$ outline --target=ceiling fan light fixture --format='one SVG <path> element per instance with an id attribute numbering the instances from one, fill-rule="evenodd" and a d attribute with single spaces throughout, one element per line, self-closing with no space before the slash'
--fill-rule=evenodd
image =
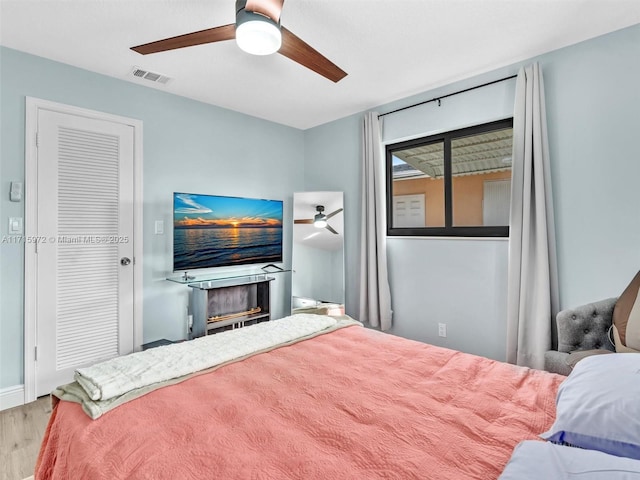
<path id="1" fill-rule="evenodd" d="M 327 216 L 323 213 L 324 211 L 324 206 L 322 205 L 317 205 L 316 210 L 318 213 L 314 215 L 313 222 L 314 227 L 317 228 L 323 228 L 327 227 Z"/>
<path id="2" fill-rule="evenodd" d="M 237 13 L 236 30 L 236 42 L 241 49 L 246 52 L 255 55 L 269 55 L 275 53 L 280 49 L 282 42 L 282 38 L 280 25 L 269 18 L 257 13 L 243 9 Z"/>
<path id="3" fill-rule="evenodd" d="M 313 224 L 315 228 L 324 228 L 327 226 L 327 222 L 325 214 L 319 213 L 314 216 L 314 220 Z"/>

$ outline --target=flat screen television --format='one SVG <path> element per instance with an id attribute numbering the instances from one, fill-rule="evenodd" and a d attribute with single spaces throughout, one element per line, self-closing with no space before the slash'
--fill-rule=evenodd
<path id="1" fill-rule="evenodd" d="M 283 222 L 283 201 L 273 200 L 185 193 L 173 193 L 173 267 L 175 271 L 250 264 L 282 262 L 283 252 L 282 226 Z"/>

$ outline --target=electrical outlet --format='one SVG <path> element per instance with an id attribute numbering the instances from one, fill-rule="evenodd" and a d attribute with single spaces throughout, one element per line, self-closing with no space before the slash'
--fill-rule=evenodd
<path id="1" fill-rule="evenodd" d="M 442 323 L 439 323 L 438 326 L 438 333 L 439 337 L 445 337 L 447 336 L 446 331 L 446 324 Z"/>

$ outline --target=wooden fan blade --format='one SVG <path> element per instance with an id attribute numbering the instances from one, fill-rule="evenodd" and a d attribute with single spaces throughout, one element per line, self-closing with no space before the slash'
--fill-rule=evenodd
<path id="1" fill-rule="evenodd" d="M 339 208 L 339 209 L 327 215 L 326 218 L 328 219 L 336 215 L 342 211 L 343 211 L 343 208 Z"/>
<path id="2" fill-rule="evenodd" d="M 259 13 L 271 19 L 277 23 L 280 21 L 280 17 L 284 0 L 247 0 L 246 2 L 245 9 L 251 12 Z"/>
<path id="3" fill-rule="evenodd" d="M 332 233 L 338 235 L 338 232 L 331 227 L 330 225 L 326 225 L 326 227 L 324 227 Z"/>
<path id="4" fill-rule="evenodd" d="M 144 55 L 203 44 L 212 43 L 221 41 L 230 40 L 235 38 L 235 24 L 231 24 L 177 36 L 133 47 L 131 49 L 139 53 Z"/>
<path id="5" fill-rule="evenodd" d="M 336 83 L 348 74 L 287 29 L 281 26 L 282 40 L 282 46 L 278 52 L 288 58 L 308 68 L 330 80 Z"/>
<path id="6" fill-rule="evenodd" d="M 310 224 L 314 223 L 314 220 L 312 219 L 302 219 L 300 220 L 294 220 L 294 224 Z"/>

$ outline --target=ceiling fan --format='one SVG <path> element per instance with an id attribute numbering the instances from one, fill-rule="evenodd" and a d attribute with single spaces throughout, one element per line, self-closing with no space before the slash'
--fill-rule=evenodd
<path id="1" fill-rule="evenodd" d="M 156 41 L 130 48 L 143 55 L 204 44 L 235 39 L 241 49 L 256 55 L 265 55 L 277 52 L 334 82 L 340 81 L 347 73 L 280 24 L 280 17 L 284 0 L 236 0 L 236 23 L 203 30 Z"/>
<path id="2" fill-rule="evenodd" d="M 325 228 L 334 234 L 340 234 L 330 226 L 327 221 L 332 217 L 336 215 L 341 212 L 344 208 L 340 208 L 331 213 L 327 215 L 324 214 L 324 206 L 318 205 L 316 208 L 317 214 L 311 219 L 306 219 L 294 220 L 294 224 L 313 224 L 317 228 Z"/>

